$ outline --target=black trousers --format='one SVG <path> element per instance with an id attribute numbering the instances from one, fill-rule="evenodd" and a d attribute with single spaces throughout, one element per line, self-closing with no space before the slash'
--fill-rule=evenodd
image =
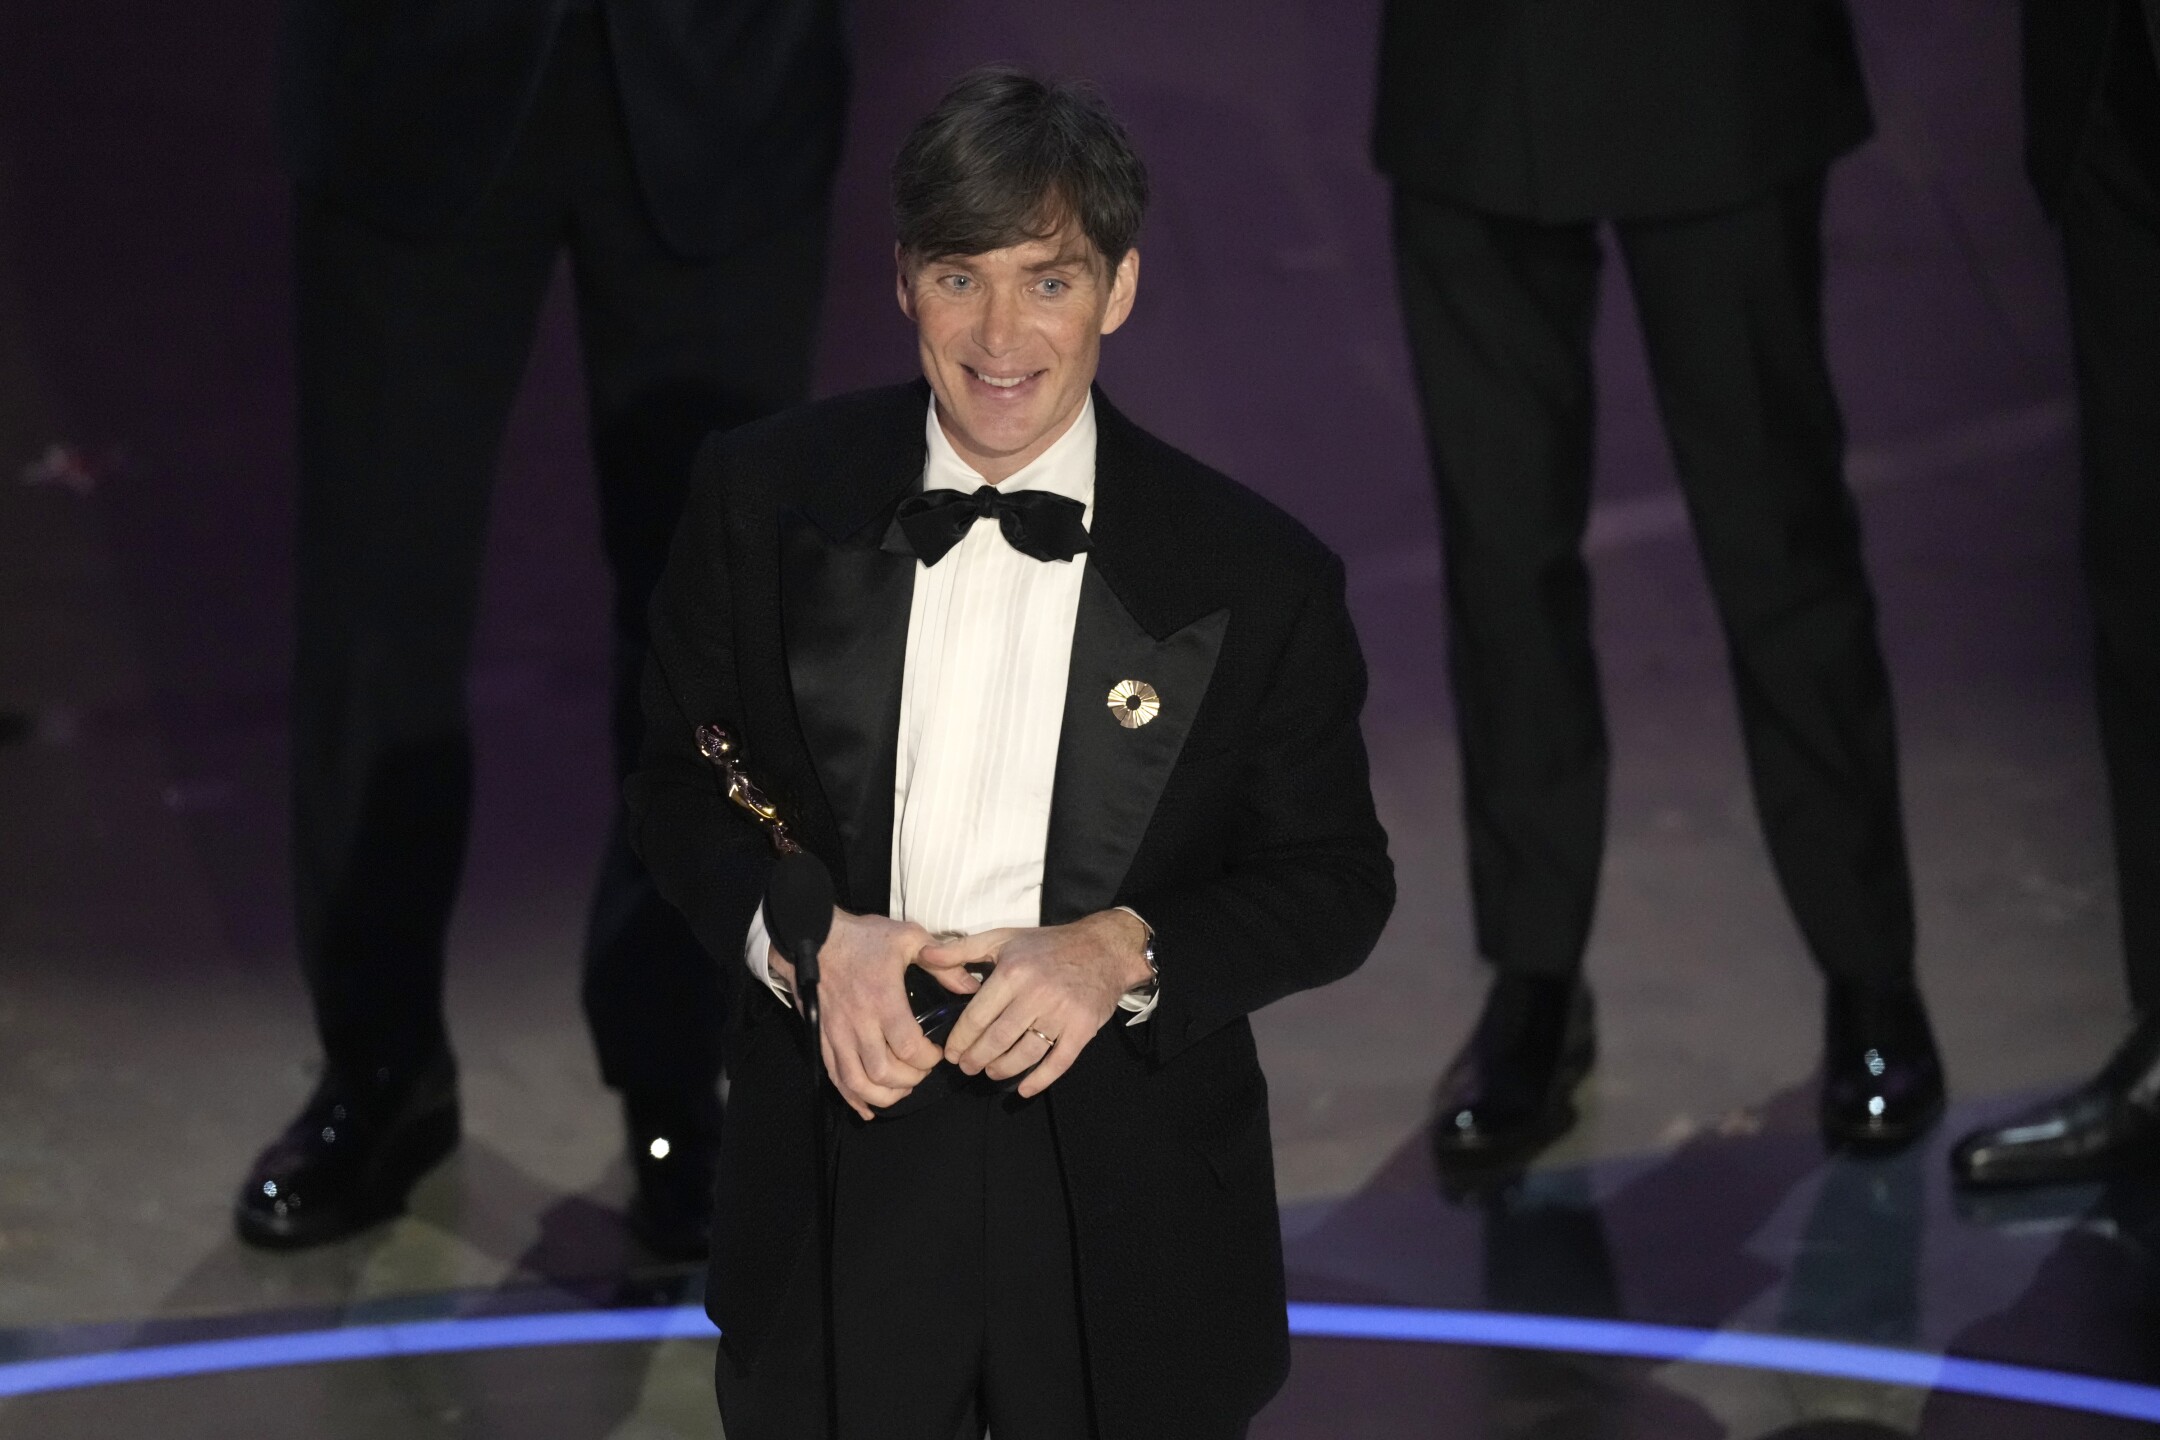
<path id="1" fill-rule="evenodd" d="M 308 195 L 298 201 L 299 567 L 293 763 L 296 896 L 303 964 L 329 1063 L 350 1070 L 413 1063 L 446 1044 L 441 1001 L 444 941 L 467 836 L 472 767 L 465 687 L 489 497 L 499 448 L 556 258 L 567 250 L 575 286 L 606 555 L 613 573 L 613 763 L 619 779 L 635 759 L 646 600 L 660 573 L 696 447 L 709 432 L 794 404 L 807 388 L 826 229 L 821 211 L 778 217 L 761 239 L 713 260 L 686 261 L 665 250 L 645 215 L 597 14 L 570 15 L 515 153 L 475 214 L 444 240 L 421 244 L 384 235 Z M 584 998 L 607 1083 L 635 1093 L 709 1091 L 719 1075 L 723 974 L 649 882 L 616 823 L 600 868 L 586 944 Z M 524 738 L 528 783 L 544 788 L 581 762 L 538 734 Z"/>
<path id="2" fill-rule="evenodd" d="M 2121 59 L 2109 81 L 2110 92 L 2065 196 L 2061 215 L 2082 432 L 2085 570 L 2096 629 L 2097 707 L 2110 792 L 2126 962 L 2132 1001 L 2145 1014 L 2160 1014 L 2160 93 L 2140 24 L 2119 36 Z"/>
<path id="3" fill-rule="evenodd" d="M 916 1112 L 866 1125 L 841 1119 L 834 1174 L 833 1275 L 840 1437 L 853 1440 L 979 1440 L 986 1430 L 998 1440 L 1089 1440 L 1094 1435 L 1084 1361 L 1069 1209 L 1047 1103 L 965 1090 Z M 751 1364 L 739 1364 L 723 1343 L 716 1376 L 723 1425 L 730 1440 L 805 1440 L 828 1436 L 825 1351 L 817 1258 L 806 1253 Z"/>
<path id="4" fill-rule="evenodd" d="M 1753 787 L 1778 877 L 1814 957 L 1832 976 L 1898 981 L 1910 975 L 1915 927 L 1898 795 L 1892 711 L 1854 505 L 1843 478 L 1843 426 L 1825 363 L 1820 309 L 1822 177 L 1815 175 L 1731 211 L 1615 225 L 1637 303 L 1661 412 L 1728 643 Z M 1399 274 L 1440 507 L 1475 922 L 1480 951 L 1502 971 L 1563 976 L 1579 967 L 1591 923 L 1605 827 L 1608 750 L 1592 641 L 1590 584 L 1582 552 L 1591 494 L 1593 396 L 1591 342 L 1601 258 L 1593 224 L 1546 224 L 1492 215 L 1399 189 L 1394 210 Z"/>

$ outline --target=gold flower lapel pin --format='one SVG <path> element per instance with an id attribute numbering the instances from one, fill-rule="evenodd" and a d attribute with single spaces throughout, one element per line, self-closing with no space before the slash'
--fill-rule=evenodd
<path id="1" fill-rule="evenodd" d="M 1160 714 L 1161 701 L 1155 689 L 1144 681 L 1122 680 L 1112 687 L 1107 696 L 1107 705 L 1117 722 L 1126 729 L 1134 729 L 1147 724 Z"/>

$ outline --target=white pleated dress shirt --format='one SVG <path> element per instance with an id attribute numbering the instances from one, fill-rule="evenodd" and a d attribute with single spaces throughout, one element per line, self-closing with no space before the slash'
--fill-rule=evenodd
<path id="1" fill-rule="evenodd" d="M 1086 552 L 1068 562 L 1035 560 L 1011 548 L 995 520 L 985 517 L 934 566 L 917 562 L 906 647 L 895 773 L 890 915 L 938 933 L 971 934 L 994 928 L 1038 926 L 1051 801 Z M 1092 523 L 1097 432 L 1091 399 L 1070 427 L 1041 457 L 1000 484 L 999 491 L 1046 490 L 1082 502 Z M 974 492 L 985 480 L 957 454 L 938 423 L 934 399 L 927 417 L 924 488 Z M 747 935 L 746 960 L 754 973 L 786 998 L 768 970 L 768 935 L 760 908 Z"/>

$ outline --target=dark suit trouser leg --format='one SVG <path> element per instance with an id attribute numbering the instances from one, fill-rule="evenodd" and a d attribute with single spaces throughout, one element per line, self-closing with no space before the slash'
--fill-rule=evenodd
<path id="1" fill-rule="evenodd" d="M 1591 632 L 1589 576 L 1581 555 L 1590 495 L 1594 411 L 1590 347 L 1601 252 L 1589 224 L 1547 225 L 1495 216 L 1400 190 L 1393 215 L 1399 276 L 1439 504 L 1448 601 L 1449 655 L 1461 754 L 1473 908 L 1479 951 L 1503 971 L 1566 976 L 1577 969 L 1590 930 L 1603 842 L 1608 753 Z"/>
<path id="2" fill-rule="evenodd" d="M 697 448 L 708 435 L 797 404 L 807 391 L 823 273 L 827 216 L 821 207 L 774 217 L 770 226 L 722 256 L 688 261 L 667 251 L 647 218 L 607 71 L 597 64 L 579 71 L 575 102 L 534 123 L 563 126 L 546 140 L 575 167 L 569 241 L 592 426 L 604 545 L 613 580 L 612 734 L 614 774 L 618 784 L 634 766 L 643 730 L 638 690 L 645 655 L 648 601 L 663 567 Z M 582 993 L 605 1081 L 619 1090 L 665 1097 L 710 1089 L 720 1071 L 726 980 L 740 971 L 707 955 L 675 908 L 662 899 L 631 851 L 619 811 L 604 852 L 588 925 Z"/>
<path id="3" fill-rule="evenodd" d="M 778 217 L 767 234 L 722 257 L 693 263 L 665 252 L 645 216 L 598 23 L 567 23 L 510 164 L 472 217 L 444 241 L 420 245 L 380 236 L 318 205 L 302 207 L 302 492 L 300 660 L 296 699 L 295 796 L 303 951 L 327 1050 L 354 1063 L 400 1063 L 441 1042 L 441 949 L 462 857 L 471 779 L 463 694 L 488 498 L 501 436 L 555 255 L 569 245 L 578 298 L 606 550 L 614 576 L 613 763 L 619 780 L 634 758 L 645 602 L 662 567 L 695 448 L 707 433 L 791 404 L 805 390 L 823 255 L 823 213 Z M 710 1089 L 719 1072 L 726 970 L 703 952 L 630 855 L 618 816 L 607 844 L 589 923 L 584 993 L 604 1076 L 615 1087 L 677 1096 Z"/>
<path id="4" fill-rule="evenodd" d="M 2096 689 L 2113 822 L 2126 964 L 2132 1000 L 2146 1014 L 2160 1014 L 2160 159 L 2160 135 L 2146 136 L 2144 159 L 2111 120 L 2096 126 L 2090 149 L 2064 200 L 2062 223 L 2082 429 L 2085 571 L 2096 628 Z"/>
<path id="5" fill-rule="evenodd" d="M 413 1064 L 444 1045 L 440 995 L 444 935 L 462 864 L 473 775 L 464 690 L 490 487 L 502 429 L 519 380 L 556 243 L 542 216 L 512 196 L 453 241 L 423 246 L 382 235 L 319 201 L 301 198 L 297 225 L 299 448 L 297 629 L 293 769 L 296 900 L 302 957 L 328 1059 L 349 1072 Z"/>
<path id="6" fill-rule="evenodd" d="M 1745 206 L 1705 216 L 1618 224 L 1665 425 L 1727 638 L 1752 782 L 1774 867 L 1811 952 L 1829 975 L 1861 981 L 1902 981 L 1911 975 L 1915 923 L 1899 799 L 1891 697 L 1863 560 L 1857 512 L 1843 477 L 1843 430 L 1822 347 L 1820 254 L 1821 180 L 1816 175 Z"/>
<path id="7" fill-rule="evenodd" d="M 844 1125 L 837 1164 L 834 1263 L 840 1431 L 845 1440 L 975 1440 L 986 1427 L 997 1440 L 1087 1440 L 1094 1435 L 1084 1365 L 1068 1204 L 1046 1102 L 962 1093 L 896 1120 Z M 716 1368 L 721 1412 L 730 1440 L 803 1440 L 826 1435 L 823 1342 L 814 1264 L 800 1264 L 752 1366 L 738 1367 L 723 1353 Z"/>

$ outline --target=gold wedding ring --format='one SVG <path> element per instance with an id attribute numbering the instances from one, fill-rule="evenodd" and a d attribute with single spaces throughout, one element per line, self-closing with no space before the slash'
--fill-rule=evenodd
<path id="1" fill-rule="evenodd" d="M 1027 1034 L 1032 1034 L 1043 1040 L 1045 1044 L 1053 1048 L 1057 1042 L 1055 1038 L 1034 1027 L 1029 1027 Z"/>

